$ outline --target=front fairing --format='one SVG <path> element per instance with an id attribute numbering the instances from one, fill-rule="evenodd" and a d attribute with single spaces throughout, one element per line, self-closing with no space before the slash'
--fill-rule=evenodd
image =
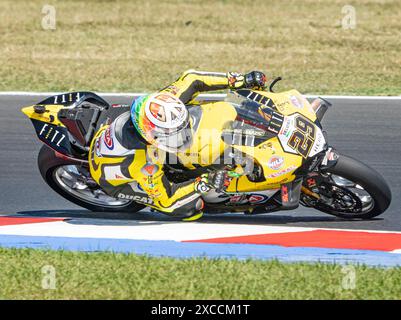
<path id="1" fill-rule="evenodd" d="M 312 158 L 326 148 L 326 141 L 315 113 L 310 104 L 300 93 L 295 90 L 279 93 L 245 90 L 239 90 L 228 95 L 226 101 L 232 104 L 236 110 L 238 115 L 236 122 L 245 124 L 254 128 L 255 132 L 264 132 L 265 139 L 255 139 L 255 145 L 248 145 L 241 143 L 236 143 L 235 148 L 252 157 L 262 168 L 265 181 L 257 183 L 250 183 L 245 175 L 236 182 L 236 188 L 247 190 L 254 188 L 272 188 L 295 179 L 294 172 L 305 163 L 308 159 Z"/>
<path id="2" fill-rule="evenodd" d="M 310 103 L 296 90 L 292 90 L 280 93 L 274 93 L 261 91 L 243 90 L 229 93 L 226 100 L 234 106 L 238 114 L 240 120 L 255 128 L 258 131 L 264 131 L 266 136 L 277 137 L 283 150 L 287 153 L 296 154 L 305 159 L 314 156 L 325 149 L 326 143 L 320 124 Z"/>

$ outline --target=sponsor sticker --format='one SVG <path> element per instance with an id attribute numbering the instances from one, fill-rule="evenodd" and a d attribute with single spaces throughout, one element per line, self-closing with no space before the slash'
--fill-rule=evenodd
<path id="1" fill-rule="evenodd" d="M 153 204 L 153 200 L 151 198 L 142 196 L 134 195 L 128 195 L 120 193 L 118 194 L 118 198 L 123 199 L 129 200 L 133 200 L 133 201 L 142 203 L 147 204 Z"/>
<path id="2" fill-rule="evenodd" d="M 284 136 L 288 138 L 292 131 L 291 129 L 293 128 L 292 122 L 293 122 L 291 118 L 285 118 L 284 122 L 283 123 L 282 127 L 279 133 L 279 134 Z"/>
<path id="3" fill-rule="evenodd" d="M 287 100 L 280 103 L 277 103 L 276 106 L 278 110 L 282 112 L 285 111 L 286 107 L 290 104 Z"/>
<path id="4" fill-rule="evenodd" d="M 284 184 L 281 188 L 281 194 L 282 202 L 284 203 L 288 203 L 289 201 L 289 191 L 287 186 L 285 185 Z"/>
<path id="5" fill-rule="evenodd" d="M 106 147 L 110 150 L 113 150 L 114 148 L 114 144 L 111 132 L 111 127 L 109 126 L 106 130 L 104 134 L 104 143 Z"/>
<path id="6" fill-rule="evenodd" d="M 237 194 L 239 195 L 234 195 L 230 197 L 230 204 L 242 204 L 247 202 L 246 196 L 243 194 Z"/>
<path id="7" fill-rule="evenodd" d="M 266 202 L 268 199 L 268 197 L 264 195 L 260 194 L 254 194 L 250 195 L 248 200 L 250 204 L 258 204 Z"/>
<path id="8" fill-rule="evenodd" d="M 316 186 L 316 180 L 313 178 L 308 178 L 307 180 L 307 184 L 309 188 L 312 188 Z"/>
<path id="9" fill-rule="evenodd" d="M 228 205 L 241 205 L 246 204 L 248 203 L 253 205 L 258 204 L 264 203 L 268 200 L 268 196 L 261 194 L 237 194 L 230 197 Z"/>
<path id="10" fill-rule="evenodd" d="M 98 157 L 102 157 L 102 155 L 100 151 L 100 140 L 102 139 L 98 138 L 95 143 L 95 147 L 94 149 L 97 156 Z"/>
<path id="11" fill-rule="evenodd" d="M 270 158 L 268 162 L 268 167 L 273 170 L 278 170 L 283 166 L 284 162 L 284 158 L 280 156 L 275 155 Z"/>
<path id="12" fill-rule="evenodd" d="M 45 123 L 38 134 L 39 137 L 43 137 L 45 139 L 50 143 L 54 144 L 58 147 L 63 147 L 59 145 L 66 137 L 66 135 L 60 132 L 52 125 Z"/>
<path id="13" fill-rule="evenodd" d="M 149 176 L 153 176 L 158 170 L 159 169 L 157 165 L 156 164 L 152 164 L 148 163 L 146 165 L 141 168 L 141 171 L 144 175 Z"/>
<path id="14" fill-rule="evenodd" d="M 290 95 L 289 98 L 291 102 L 295 107 L 300 109 L 303 108 L 303 104 L 302 101 L 299 100 L 298 97 L 294 96 L 295 95 Z"/>
<path id="15" fill-rule="evenodd" d="M 312 155 L 314 155 L 322 151 L 326 141 L 325 141 L 324 137 L 322 133 L 318 132 L 316 139 L 314 143 L 313 148 L 311 154 Z"/>
<path id="16" fill-rule="evenodd" d="M 296 169 L 298 167 L 294 166 L 290 166 L 278 172 L 273 173 L 267 176 L 266 178 L 275 178 L 286 174 Z"/>
<path id="17" fill-rule="evenodd" d="M 160 194 L 159 189 L 155 189 L 153 190 L 148 190 L 148 194 L 150 197 L 155 199 L 161 196 L 161 192 Z"/>

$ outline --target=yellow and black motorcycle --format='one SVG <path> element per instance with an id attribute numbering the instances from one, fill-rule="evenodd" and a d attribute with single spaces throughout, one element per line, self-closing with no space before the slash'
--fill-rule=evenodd
<path id="1" fill-rule="evenodd" d="M 230 167 L 231 182 L 225 192 L 211 191 L 204 196 L 206 213 L 242 212 L 252 214 L 295 209 L 301 204 L 339 217 L 368 219 L 383 213 L 391 203 L 391 192 L 386 182 L 378 172 L 357 160 L 340 154 L 327 144 L 326 133 L 322 130 L 321 121 L 331 103 L 319 97 L 311 103 L 295 90 L 273 93 L 274 80 L 269 91 L 259 91 L 244 89 L 230 92 L 224 101 L 200 101 L 198 105 L 188 106 L 194 126 L 193 142 L 189 149 L 172 157 L 167 157 L 164 170 L 174 182 L 186 181 L 208 171 Z M 88 161 L 89 147 L 96 131 L 131 109 L 129 105 L 111 105 L 93 92 L 71 92 L 50 97 L 35 105 L 23 108 L 22 112 L 31 119 L 38 137 L 44 144 L 39 152 L 38 163 L 41 174 L 48 185 L 65 198 L 78 205 L 94 211 L 123 211 L 136 212 L 147 206 L 152 208 L 152 199 L 145 194 L 138 183 L 130 184 L 136 195 L 113 194 L 101 189 L 90 176 Z"/>

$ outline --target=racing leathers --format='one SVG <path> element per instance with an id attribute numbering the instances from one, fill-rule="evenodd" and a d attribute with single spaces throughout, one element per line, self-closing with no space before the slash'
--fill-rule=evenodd
<path id="1" fill-rule="evenodd" d="M 203 202 L 201 195 L 210 188 L 213 179 L 203 176 L 193 180 L 182 183 L 173 183 L 167 178 L 163 167 L 165 157 L 161 151 L 144 140 L 135 128 L 130 118 L 130 113 L 126 112 L 115 119 L 110 125 L 106 125 L 99 129 L 91 143 L 89 160 L 91 176 L 107 193 L 117 198 L 133 200 L 144 204 L 164 213 L 181 217 L 190 217 L 201 211 L 203 207 Z M 239 73 L 221 73 L 201 72 L 193 70 L 187 70 L 175 82 L 160 90 L 160 94 L 166 92 L 177 97 L 185 104 L 192 104 L 197 95 L 201 92 L 225 89 L 239 89 L 245 87 L 259 88 L 264 86 L 266 80 L 263 73 L 255 71 L 244 75 Z M 221 177 L 218 173 L 215 177 Z"/>

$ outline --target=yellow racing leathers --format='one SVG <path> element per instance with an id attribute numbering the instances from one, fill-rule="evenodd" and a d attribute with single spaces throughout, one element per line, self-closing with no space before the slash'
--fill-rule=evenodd
<path id="1" fill-rule="evenodd" d="M 130 112 L 126 112 L 118 117 L 110 124 L 99 129 L 91 143 L 89 160 L 91 176 L 102 188 L 107 193 L 117 198 L 130 199 L 147 205 L 167 214 L 183 217 L 189 217 L 201 211 L 203 207 L 202 192 L 208 189 L 204 180 L 200 178 L 180 184 L 170 182 L 166 177 L 163 167 L 165 156 L 164 152 L 147 143 L 137 131 L 130 118 Z M 244 75 L 237 73 L 213 73 L 188 70 L 183 75 L 170 85 L 160 90 L 160 92 L 167 92 L 176 96 L 185 104 L 191 104 L 196 96 L 201 92 L 232 88 L 240 88 L 245 85 L 246 79 Z"/>

